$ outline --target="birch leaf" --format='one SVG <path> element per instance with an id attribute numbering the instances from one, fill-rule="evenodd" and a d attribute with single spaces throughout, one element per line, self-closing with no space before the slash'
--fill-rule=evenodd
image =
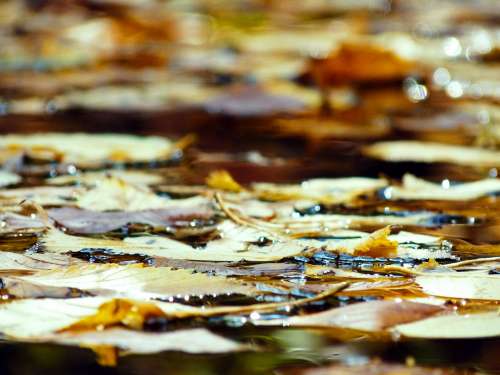
<path id="1" fill-rule="evenodd" d="M 498 311 L 487 312 L 463 315 L 446 315 L 434 317 L 407 324 L 397 325 L 394 329 L 395 332 L 407 337 L 434 339 L 466 339 L 479 338 L 496 337 L 500 336 L 500 315 Z"/>

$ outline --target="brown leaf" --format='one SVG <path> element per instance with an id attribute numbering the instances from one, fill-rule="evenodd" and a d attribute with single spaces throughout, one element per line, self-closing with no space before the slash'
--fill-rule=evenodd
<path id="1" fill-rule="evenodd" d="M 173 204 L 171 208 L 150 209 L 141 211 L 131 211 L 127 212 L 123 211 L 103 212 L 68 207 L 51 209 L 47 211 L 49 217 L 59 224 L 70 230 L 72 233 L 91 234 L 104 233 L 118 229 L 132 223 L 137 224 L 144 224 L 156 227 L 184 227 L 189 226 L 192 220 L 206 220 L 212 217 L 214 213 L 207 204 L 197 204 L 190 206 L 184 206 L 180 204 L 177 208 Z"/>
<path id="2" fill-rule="evenodd" d="M 419 320 L 438 313 L 444 311 L 444 307 L 426 304 L 404 301 L 374 301 L 357 303 L 344 307 L 336 308 L 319 313 L 301 316 L 295 316 L 289 318 L 255 322 L 258 325 L 304 327 L 325 328 L 347 328 L 362 331 L 377 332 L 385 330 L 395 325 Z"/>

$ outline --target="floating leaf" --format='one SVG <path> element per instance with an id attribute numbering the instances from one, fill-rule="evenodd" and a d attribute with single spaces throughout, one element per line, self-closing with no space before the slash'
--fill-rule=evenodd
<path id="1" fill-rule="evenodd" d="M 3 187 L 16 184 L 20 182 L 23 179 L 18 175 L 7 171 L 1 170 L 0 171 L 0 187 Z"/>
<path id="2" fill-rule="evenodd" d="M 258 321 L 254 324 L 261 325 L 302 327 L 327 328 L 347 328 L 361 331 L 378 332 L 399 324 L 415 321 L 431 316 L 443 311 L 443 307 L 426 304 L 404 301 L 375 301 L 369 302 L 356 303 L 345 307 L 336 308 L 319 313 L 293 317 L 266 321 Z"/>
<path id="3" fill-rule="evenodd" d="M 409 200 L 455 200 L 460 201 L 477 199 L 485 195 L 500 191 L 500 179 L 494 178 L 485 179 L 478 181 L 471 182 L 453 185 L 449 185 L 449 180 L 446 185 L 432 183 L 418 178 L 409 174 L 405 174 L 403 178 L 403 184 L 401 187 L 395 186 L 391 186 L 388 195 L 389 199 L 394 200 L 402 199 Z"/>
<path id="4" fill-rule="evenodd" d="M 163 267 L 144 267 L 140 264 L 123 266 L 114 264 L 87 264 L 45 271 L 40 271 L 34 274 L 25 276 L 19 276 L 18 279 L 41 285 L 60 287 L 67 287 L 92 292 L 93 294 L 116 295 L 132 298 L 166 298 L 174 296 L 192 296 L 224 294 L 230 293 L 251 295 L 258 293 L 256 288 L 253 284 L 221 276 L 212 276 L 201 273 L 194 273 L 190 270 L 181 269 L 175 270 Z"/>
<path id="5" fill-rule="evenodd" d="M 138 170 L 122 170 L 118 169 L 114 170 L 113 169 L 101 172 L 85 172 L 72 175 L 66 175 L 54 177 L 47 179 L 46 182 L 51 185 L 84 184 L 82 185 L 93 186 L 101 181 L 111 177 L 123 181 L 127 184 L 138 185 L 153 185 L 161 183 L 164 180 L 162 176 Z"/>
<path id="6" fill-rule="evenodd" d="M 154 227 L 190 227 L 190 223 L 194 220 L 208 220 L 214 215 L 214 211 L 204 201 L 203 203 L 192 200 L 193 205 L 183 205 L 181 201 L 176 208 L 175 203 L 169 208 L 151 209 L 139 211 L 121 211 L 105 212 L 79 209 L 70 207 L 57 208 L 48 210 L 47 212 L 50 218 L 67 229 L 74 233 L 89 234 L 105 233 L 111 231 L 122 228 L 128 224 L 145 224 Z"/>
<path id="7" fill-rule="evenodd" d="M 206 184 L 210 187 L 216 189 L 223 190 L 231 192 L 239 192 L 243 190 L 243 189 L 233 178 L 227 171 L 223 170 L 219 170 L 210 173 L 206 180 Z"/>
<path id="8" fill-rule="evenodd" d="M 49 253 L 43 254 L 36 253 L 30 254 L 24 254 L 2 251 L 0 251 L 0 273 L 33 272 L 43 270 L 49 270 L 67 267 L 73 265 L 82 263 L 84 262 L 66 255 Z"/>
<path id="9" fill-rule="evenodd" d="M 393 331 L 408 337 L 435 339 L 461 339 L 496 337 L 500 336 L 500 315 L 498 311 L 492 312 L 485 312 L 463 315 L 456 314 L 433 317 L 419 321 L 407 324 L 397 325 Z"/>
<path id="10" fill-rule="evenodd" d="M 500 166 L 500 151 L 471 147 L 428 142 L 412 141 L 389 141 L 374 144 L 365 148 L 364 153 L 369 156 L 379 159 L 395 162 L 409 161 L 414 162 L 433 163 L 437 162 L 471 166 L 494 167 Z"/>
<path id="11" fill-rule="evenodd" d="M 260 232 L 252 228 L 238 226 L 230 222 L 224 222 L 219 226 L 223 239 L 210 241 L 206 246 L 197 248 L 166 237 L 156 236 L 129 237 L 122 241 L 73 236 L 65 234 L 57 229 L 52 228 L 44 235 L 41 241 L 46 251 L 60 253 L 77 252 L 85 248 L 98 249 L 107 249 L 117 253 L 132 254 L 141 254 L 178 259 L 208 261 L 239 261 L 243 260 L 254 261 L 271 261 L 293 256 L 299 254 L 306 249 L 307 245 L 294 241 L 266 240 L 267 232 Z"/>
<path id="12" fill-rule="evenodd" d="M 78 193 L 76 205 L 80 208 L 97 211 L 121 210 L 124 211 L 135 211 L 167 208 L 175 209 L 190 208 L 204 206 L 206 210 L 210 205 L 210 201 L 206 198 L 200 196 L 184 199 L 172 200 L 158 196 L 152 192 L 145 186 L 139 186 L 128 184 L 116 178 L 108 178 L 98 183 L 94 188 Z"/>
<path id="13" fill-rule="evenodd" d="M 320 203 L 325 203 L 332 204 L 336 203 L 347 202 L 363 194 L 367 194 L 386 186 L 387 182 L 385 179 L 377 179 L 357 177 L 349 178 L 325 179 L 314 179 L 305 181 L 297 185 L 280 185 L 268 183 L 256 183 L 252 185 L 252 190 L 259 198 L 273 201 L 294 200 L 305 199 Z"/>
<path id="14" fill-rule="evenodd" d="M 500 275 L 475 274 L 472 272 L 464 272 L 427 273 L 420 275 L 415 278 L 416 283 L 421 286 L 424 292 L 430 295 L 453 298 L 459 298 L 489 300 L 500 300 Z"/>
<path id="15" fill-rule="evenodd" d="M 128 162 L 149 161 L 167 159 L 175 150 L 174 144 L 166 138 L 150 136 L 146 137 L 118 134 L 95 134 L 75 133 L 71 134 L 53 133 L 42 133 L 38 134 L 24 135 L 11 134 L 0 137 L 0 148 L 22 151 L 35 158 L 39 159 L 52 160 L 84 166 L 113 162 Z"/>

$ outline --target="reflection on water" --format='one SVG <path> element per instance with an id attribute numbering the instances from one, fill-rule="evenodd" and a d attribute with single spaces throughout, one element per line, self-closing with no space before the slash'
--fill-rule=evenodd
<path id="1" fill-rule="evenodd" d="M 5 375 L 66 374 L 81 375 L 92 374 L 97 375 L 118 374 L 123 375 L 156 374 L 179 374 L 183 375 L 196 374 L 267 374 L 279 369 L 316 366 L 331 360 L 353 365 L 366 363 L 371 358 L 378 358 L 393 362 L 404 362 L 413 357 L 417 365 L 428 366 L 452 366 L 465 370 L 477 370 L 486 373 L 500 373 L 498 354 L 500 350 L 500 342 L 496 340 L 485 340 L 469 342 L 462 340 L 415 340 L 397 343 L 389 342 L 354 342 L 342 344 L 335 340 L 335 332 L 330 337 L 303 330 L 277 330 L 247 329 L 241 337 L 249 338 L 258 343 L 277 349 L 283 349 L 281 353 L 274 351 L 255 353 L 251 352 L 225 355 L 191 355 L 183 353 L 163 353 L 155 355 L 141 356 L 132 355 L 121 358 L 116 368 L 100 367 L 95 361 L 94 355 L 90 350 L 50 345 L 4 343 L 0 345 L 0 374 Z M 223 333 L 231 335 L 231 330 Z"/>

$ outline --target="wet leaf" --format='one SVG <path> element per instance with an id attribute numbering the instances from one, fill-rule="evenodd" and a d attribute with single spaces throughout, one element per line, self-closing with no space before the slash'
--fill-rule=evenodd
<path id="1" fill-rule="evenodd" d="M 54 185 L 81 184 L 89 186 L 93 186 L 109 177 L 115 178 L 125 182 L 126 184 L 139 185 L 154 185 L 163 182 L 162 176 L 138 170 L 118 170 L 109 170 L 101 172 L 85 172 L 72 175 L 64 175 L 50 178 L 45 181 L 49 184 Z"/>
<path id="2" fill-rule="evenodd" d="M 76 205 L 80 208 L 96 211 L 107 211 L 111 210 L 132 211 L 136 211 L 152 209 L 160 209 L 165 208 L 180 209 L 184 207 L 199 207 L 203 206 L 206 211 L 211 203 L 205 198 L 200 196 L 191 198 L 184 199 L 172 200 L 158 196 L 151 191 L 145 186 L 139 186 L 128 184 L 116 178 L 108 178 L 98 183 L 95 187 L 80 193 L 77 196 Z"/>
<path id="3" fill-rule="evenodd" d="M 446 185 L 432 183 L 418 178 L 407 173 L 403 178 L 403 184 L 401 187 L 395 186 L 390 187 L 389 199 L 396 200 L 400 199 L 411 200 L 456 200 L 460 201 L 477 199 L 485 195 L 500 191 L 500 179 L 492 178 L 466 183 L 454 185 L 450 185 L 448 179 Z"/>
<path id="4" fill-rule="evenodd" d="M 486 312 L 463 315 L 456 314 L 433 317 L 419 321 L 407 324 L 398 325 L 394 327 L 394 331 L 407 337 L 442 339 L 461 339 L 496 337 L 500 336 L 500 316 L 498 310 L 491 312 Z"/>
<path id="5" fill-rule="evenodd" d="M 350 178 L 324 179 L 314 179 L 305 181 L 297 185 L 280 185 L 268 183 L 257 183 L 252 185 L 253 192 L 261 199 L 274 201 L 293 200 L 308 200 L 319 203 L 325 203 L 332 204 L 336 203 L 347 202 L 363 194 L 369 194 L 387 185 L 387 181 L 383 179 L 376 179 L 357 177 Z"/>
<path id="6" fill-rule="evenodd" d="M 96 234 L 109 232 L 124 227 L 129 224 L 145 224 L 154 227 L 169 227 L 173 228 L 180 227 L 190 227 L 193 220 L 208 220 L 214 215 L 214 211 L 204 202 L 200 204 L 194 200 L 192 205 L 183 205 L 181 201 L 176 207 L 174 203 L 170 208 L 151 209 L 139 211 L 119 211 L 107 212 L 87 210 L 68 207 L 51 209 L 47 211 L 50 218 L 67 229 L 74 233 L 85 234 Z"/>
<path id="7" fill-rule="evenodd" d="M 414 141 L 390 141 L 384 142 L 376 143 L 364 149 L 364 153 L 369 156 L 375 158 L 395 162 L 404 162 L 402 161 L 429 163 L 449 163 L 467 166 L 490 167 L 495 167 L 500 166 L 500 151 L 464 146 L 437 143 Z"/>
<path id="8" fill-rule="evenodd" d="M 361 331 L 376 332 L 382 331 L 399 324 L 420 320 L 443 311 L 443 307 L 426 304 L 404 301 L 374 301 L 353 304 L 345 307 L 336 308 L 319 313 L 274 320 L 264 321 L 258 321 L 254 324 L 261 325 L 303 327 L 326 328 L 347 328 Z"/>
<path id="9" fill-rule="evenodd" d="M 112 295 L 133 298 L 165 298 L 177 296 L 195 296 L 225 294 L 244 294 L 249 295 L 256 294 L 257 290 L 254 285 L 222 276 L 213 276 L 184 269 L 173 270 L 165 267 L 144 267 L 138 264 L 124 266 L 112 264 L 86 264 L 45 271 L 40 271 L 31 275 L 19 276 L 18 280 L 23 280 L 40 285 L 75 288 L 90 292 L 97 295 Z"/>
<path id="10" fill-rule="evenodd" d="M 0 251 L 0 273 L 10 273 L 10 274 L 18 272 L 34 272 L 42 270 L 49 270 L 67 267 L 73 265 L 83 263 L 82 261 L 63 254 L 40 254 L 36 253 L 30 254 L 23 254 L 4 251 Z"/>
<path id="11" fill-rule="evenodd" d="M 194 247 L 166 237 L 156 236 L 129 237 L 122 241 L 73 236 L 68 235 L 53 228 L 44 235 L 41 241 L 45 250 L 49 252 L 61 253 L 76 252 L 86 248 L 97 249 L 107 249 L 117 253 L 132 254 L 142 254 L 177 259 L 208 261 L 239 261 L 243 260 L 254 261 L 272 261 L 300 254 L 308 246 L 297 242 L 274 240 L 260 244 L 259 239 L 266 237 L 269 233 L 259 231 L 252 228 L 242 227 L 229 222 L 221 223 L 220 231 L 224 236 L 219 240 L 210 241 L 206 246 Z"/>
<path id="12" fill-rule="evenodd" d="M 243 190 L 243 189 L 233 178 L 227 171 L 223 170 L 213 171 L 207 178 L 206 181 L 207 186 L 216 189 L 223 190 L 231 192 L 239 192 Z"/>
<path id="13" fill-rule="evenodd" d="M 441 297 L 489 300 L 500 300 L 500 275 L 474 274 L 474 272 L 445 272 L 441 273 L 431 273 L 420 275 L 415 278 L 416 283 L 421 286 L 422 290 L 427 294 Z"/>
<path id="14" fill-rule="evenodd" d="M 3 187 L 16 184 L 20 182 L 23 179 L 18 175 L 7 171 L 1 170 L 0 171 L 0 187 Z"/>
<path id="15" fill-rule="evenodd" d="M 29 135 L 17 135 L 13 134 L 0 137 L 0 148 L 22 151 L 37 159 L 52 160 L 84 166 L 99 164 L 109 162 L 148 161 L 166 159 L 175 151 L 174 145 L 170 140 L 160 137 L 145 137 L 117 134 L 96 134 L 76 133 L 72 134 L 52 133 L 40 133 Z"/>

